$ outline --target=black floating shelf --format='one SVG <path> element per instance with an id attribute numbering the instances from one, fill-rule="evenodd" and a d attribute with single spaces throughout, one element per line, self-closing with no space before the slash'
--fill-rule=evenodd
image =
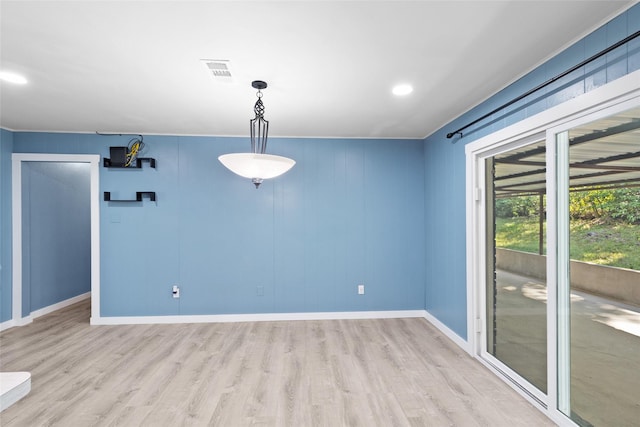
<path id="1" fill-rule="evenodd" d="M 156 192 L 136 192 L 136 199 L 111 199 L 111 192 L 104 192 L 104 201 L 111 202 L 142 202 L 144 196 L 148 196 L 150 201 L 156 201 Z"/>
<path id="2" fill-rule="evenodd" d="M 142 162 L 149 162 L 149 166 L 156 169 L 156 159 L 148 157 L 139 157 L 141 158 L 136 158 L 134 163 L 130 166 L 116 166 L 111 164 L 111 158 L 103 158 L 103 166 L 107 168 L 133 169 L 138 169 L 142 168 Z"/>

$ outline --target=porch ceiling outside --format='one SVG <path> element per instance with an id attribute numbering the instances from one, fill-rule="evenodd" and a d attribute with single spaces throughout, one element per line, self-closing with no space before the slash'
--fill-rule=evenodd
<path id="1" fill-rule="evenodd" d="M 570 191 L 636 187 L 640 185 L 640 108 L 636 108 L 571 129 L 569 133 L 570 153 Z M 525 195 L 536 195 L 545 192 L 545 175 L 546 171 L 545 156 L 545 142 L 541 141 L 518 150 L 510 150 L 507 154 L 495 156 L 495 189 L 497 198 L 501 198 Z"/>

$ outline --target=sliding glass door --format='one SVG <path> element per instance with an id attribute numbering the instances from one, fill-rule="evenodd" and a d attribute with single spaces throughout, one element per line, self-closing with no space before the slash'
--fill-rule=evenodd
<path id="1" fill-rule="evenodd" d="M 557 233 L 557 298 L 558 408 L 579 426 L 640 426 L 640 279 L 640 109 L 631 109 L 556 133 Z"/>
<path id="2" fill-rule="evenodd" d="M 514 139 L 477 151 L 469 200 L 475 207 L 470 242 L 475 251 L 470 274 L 477 279 L 475 312 L 477 319 L 475 348 L 481 359 L 499 374 L 506 377 L 534 402 L 551 413 L 555 421 L 562 425 L 599 426 L 640 426 L 640 251 L 640 108 L 637 101 L 618 104 L 548 128 L 520 140 Z"/>
<path id="3" fill-rule="evenodd" d="M 547 296 L 544 230 L 546 225 L 545 200 L 546 189 L 545 172 L 546 145 L 542 140 L 503 152 L 485 160 L 486 182 L 486 221 L 487 239 L 486 318 L 487 322 L 486 351 L 503 370 L 508 369 L 532 384 L 539 392 L 545 393 L 547 388 Z M 540 394 L 532 390 L 533 395 Z"/>

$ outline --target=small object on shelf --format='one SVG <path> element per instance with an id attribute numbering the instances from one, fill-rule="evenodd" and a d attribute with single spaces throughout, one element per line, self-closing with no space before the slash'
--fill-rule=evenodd
<path id="1" fill-rule="evenodd" d="M 104 192 L 104 201 L 111 202 L 140 202 L 143 200 L 143 196 L 148 196 L 150 201 L 156 201 L 156 192 L 151 192 L 145 191 L 147 192 L 136 192 L 136 199 L 111 199 L 111 192 Z"/>
<path id="2" fill-rule="evenodd" d="M 127 167 L 127 159 L 129 151 L 128 152 L 128 147 L 124 146 L 113 146 L 109 148 L 110 152 L 110 162 L 113 167 Z"/>
<path id="3" fill-rule="evenodd" d="M 135 159 L 135 161 L 129 166 L 115 164 L 112 159 L 108 158 L 103 158 L 103 166 L 109 168 L 123 168 L 130 169 L 135 168 L 139 169 L 142 168 L 142 162 L 149 162 L 149 166 L 156 169 L 156 159 L 148 157 L 140 157 Z"/>

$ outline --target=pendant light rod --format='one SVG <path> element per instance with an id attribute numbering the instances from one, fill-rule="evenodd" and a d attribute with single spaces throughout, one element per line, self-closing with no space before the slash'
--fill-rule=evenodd
<path id="1" fill-rule="evenodd" d="M 266 154 L 266 147 L 268 135 L 269 122 L 263 118 L 265 109 L 262 100 L 262 90 L 267 88 L 267 83 L 260 80 L 256 80 L 251 83 L 253 88 L 258 90 L 257 95 L 258 99 L 254 106 L 255 117 L 250 120 L 250 128 L 251 150 L 249 153 L 235 153 L 225 154 L 218 157 L 219 161 L 226 167 L 234 173 L 245 178 L 249 177 L 257 190 L 264 179 L 274 178 L 285 173 L 295 165 L 295 161 L 285 157 Z"/>
<path id="2" fill-rule="evenodd" d="M 265 108 L 262 99 L 262 94 L 261 90 L 267 88 L 267 83 L 260 80 L 252 81 L 252 87 L 258 90 L 256 96 L 258 98 L 254 106 L 255 118 L 250 120 L 250 127 L 251 149 L 253 153 L 265 154 L 268 136 L 269 123 L 264 117 Z"/>

